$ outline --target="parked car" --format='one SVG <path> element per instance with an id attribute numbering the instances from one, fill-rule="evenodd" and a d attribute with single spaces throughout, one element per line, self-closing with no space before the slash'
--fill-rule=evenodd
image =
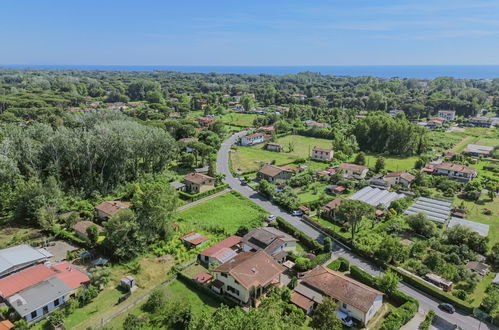
<path id="1" fill-rule="evenodd" d="M 440 303 L 438 307 L 442 310 L 451 314 L 452 314 L 456 311 L 455 310 L 454 306 L 448 303 Z"/>
<path id="2" fill-rule="evenodd" d="M 271 214 L 271 215 L 268 216 L 266 220 L 268 221 L 266 222 L 272 222 L 276 220 L 276 216 Z"/>
<path id="3" fill-rule="evenodd" d="M 295 216 L 302 216 L 303 214 L 304 213 L 300 210 L 294 210 L 293 212 L 292 210 L 292 215 Z"/>
<path id="4" fill-rule="evenodd" d="M 353 321 L 351 317 L 347 314 L 339 310 L 336 311 L 338 317 L 342 323 L 344 325 L 348 327 L 352 327 L 353 325 Z"/>

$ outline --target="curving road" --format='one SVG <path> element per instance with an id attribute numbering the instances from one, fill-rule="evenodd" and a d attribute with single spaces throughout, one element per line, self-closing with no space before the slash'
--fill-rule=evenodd
<path id="1" fill-rule="evenodd" d="M 245 135 L 246 131 L 242 131 L 231 136 L 223 142 L 218 153 L 217 162 L 217 171 L 225 175 L 225 181 L 231 188 L 245 196 L 272 214 L 281 217 L 288 222 L 309 236 L 321 242 L 327 236 L 315 228 L 301 221 L 299 217 L 291 215 L 262 196 L 247 186 L 241 185 L 240 181 L 232 175 L 229 166 L 229 156 L 231 151 L 231 147 L 240 137 Z M 433 323 L 433 329 L 453 329 L 456 324 L 465 330 L 498 329 L 492 325 L 481 322 L 473 317 L 458 311 L 451 315 L 438 309 L 440 301 L 433 297 L 403 282 L 399 284 L 399 290 L 418 300 L 420 304 L 420 310 L 424 311 L 435 310 L 437 316 Z M 359 267 L 372 275 L 376 276 L 381 273 L 380 268 L 367 261 L 350 251 L 347 247 L 336 241 L 333 248 L 334 256 L 347 258 L 350 263 Z"/>

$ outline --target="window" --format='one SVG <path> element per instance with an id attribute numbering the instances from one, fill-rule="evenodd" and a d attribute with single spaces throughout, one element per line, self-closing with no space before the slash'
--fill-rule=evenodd
<path id="1" fill-rule="evenodd" d="M 43 314 L 47 314 L 49 312 L 48 307 L 49 306 L 44 306 L 43 309 Z"/>
<path id="2" fill-rule="evenodd" d="M 37 317 L 37 311 L 36 310 L 31 313 L 31 318 L 33 319 Z"/>
<path id="3" fill-rule="evenodd" d="M 344 303 L 343 302 L 342 306 L 345 310 L 347 307 L 348 306 Z"/>
<path id="4" fill-rule="evenodd" d="M 54 300 L 53 304 L 54 302 L 54 306 L 58 306 L 60 303 L 59 298 L 55 299 L 57 300 Z"/>
<path id="5" fill-rule="evenodd" d="M 227 286 L 227 291 L 230 292 L 231 292 L 236 295 L 239 295 L 239 290 L 236 289 L 231 286 Z"/>
<path id="6" fill-rule="evenodd" d="M 228 277 L 226 273 L 221 273 L 221 276 L 227 278 Z"/>

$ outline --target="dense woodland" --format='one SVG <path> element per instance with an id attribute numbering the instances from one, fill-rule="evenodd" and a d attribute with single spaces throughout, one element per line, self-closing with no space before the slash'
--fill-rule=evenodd
<path id="1" fill-rule="evenodd" d="M 190 168 L 202 165 L 213 165 L 213 156 L 228 132 L 221 120 L 200 133 L 200 125 L 187 117 L 190 112 L 202 110 L 205 115 L 222 115 L 230 109 L 231 96 L 242 94 L 240 102 L 244 109 L 250 110 L 255 106 L 273 110 L 255 119 L 254 125 L 274 125 L 279 133 L 297 132 L 301 134 L 331 139 L 336 158 L 349 157 L 358 151 L 398 155 L 422 155 L 433 147 L 425 129 L 410 122 L 432 116 L 440 109 L 454 109 L 461 118 L 475 115 L 482 109 L 493 111 L 499 110 L 499 78 L 493 81 L 440 78 L 434 80 L 400 79 L 389 80 L 372 77 L 341 77 L 311 73 L 281 76 L 261 75 L 189 74 L 171 72 L 115 72 L 67 70 L 19 70 L 1 69 L 0 76 L 0 214 L 5 224 L 15 222 L 35 226 L 54 232 L 70 223 L 62 221 L 60 215 L 69 211 L 90 215 L 95 204 L 107 198 L 123 198 L 134 202 L 134 208 L 106 224 L 108 233 L 105 244 L 116 258 L 132 257 L 157 236 L 168 235 L 168 219 L 176 204 L 176 196 L 167 183 L 179 167 Z M 195 153 L 177 152 L 184 146 L 175 140 L 196 136 L 200 139 L 192 144 Z M 330 124 L 329 128 L 306 129 L 302 121 L 310 119 Z M 406 112 L 392 119 L 386 112 L 391 109 L 401 109 Z M 105 104 L 117 102 L 129 103 L 125 109 L 113 108 Z M 285 111 L 276 112 L 279 107 L 286 107 Z M 359 119 L 358 114 L 368 115 Z"/>

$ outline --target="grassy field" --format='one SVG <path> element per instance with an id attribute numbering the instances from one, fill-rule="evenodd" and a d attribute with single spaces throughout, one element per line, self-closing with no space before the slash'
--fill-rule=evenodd
<path id="1" fill-rule="evenodd" d="M 414 168 L 415 163 L 418 158 L 417 156 L 407 157 L 391 157 L 382 155 L 385 159 L 385 169 L 388 171 L 403 171 L 408 170 Z M 365 166 L 372 168 L 374 167 L 377 159 L 381 155 L 366 154 L 366 162 Z M 356 158 L 352 157 L 352 161 Z"/>
<path id="2" fill-rule="evenodd" d="M 485 295 L 485 291 L 495 277 L 496 273 L 492 272 L 490 272 L 476 285 L 475 289 L 471 295 L 470 295 L 469 299 L 472 300 L 471 304 L 475 306 L 479 306 L 481 303 Z"/>
<path id="3" fill-rule="evenodd" d="M 489 225 L 489 238 L 491 246 L 499 241 L 499 197 L 496 197 L 492 202 L 486 195 L 482 195 L 479 201 L 475 202 L 460 199 L 456 198 L 454 205 L 460 205 L 463 201 L 467 211 L 465 217 L 466 219 Z M 485 208 L 492 210 L 492 215 L 486 215 L 482 213 Z"/>
<path id="4" fill-rule="evenodd" d="M 64 323 L 67 329 L 85 329 L 88 327 L 94 327 L 100 324 L 101 319 L 108 317 L 122 308 L 126 303 L 131 301 L 136 297 L 140 297 L 165 280 L 166 280 L 166 275 L 172 266 L 173 262 L 160 262 L 156 257 L 148 256 L 140 260 L 141 269 L 139 273 L 133 275 L 136 279 L 139 287 L 133 294 L 133 295 L 124 302 L 116 306 L 117 299 L 124 294 L 119 288 L 120 281 L 122 277 L 131 273 L 125 265 L 115 266 L 111 267 L 112 275 L 110 283 L 99 294 L 93 301 L 81 308 L 77 308 L 70 316 L 65 319 Z M 44 329 L 45 320 L 36 324 L 34 329 Z"/>
<path id="5" fill-rule="evenodd" d="M 194 316 L 200 316 L 202 311 L 213 312 L 216 308 L 220 306 L 220 302 L 212 297 L 200 291 L 194 291 L 183 283 L 177 280 L 176 280 L 162 289 L 166 297 L 166 301 L 180 301 L 187 302 L 191 305 Z M 122 314 L 111 321 L 106 326 L 113 329 L 123 329 L 122 326 L 123 322 L 128 314 L 131 313 L 137 315 L 144 314 L 141 309 L 141 305 L 137 305 L 127 313 Z"/>
<path id="6" fill-rule="evenodd" d="M 241 126 L 250 127 L 254 126 L 253 125 L 253 121 L 259 116 L 255 114 L 250 114 L 240 113 L 230 112 L 230 113 L 223 115 L 223 121 L 225 124 Z"/>
<path id="7" fill-rule="evenodd" d="M 288 164 L 293 162 L 299 158 L 308 158 L 313 147 L 317 146 L 325 148 L 330 148 L 332 144 L 330 140 L 294 135 L 290 135 L 278 139 L 276 142 L 281 144 L 286 152 L 279 153 L 263 150 L 263 144 L 258 145 L 251 147 L 238 147 L 236 152 L 231 153 L 231 159 L 233 170 L 243 172 L 255 171 L 259 169 L 263 163 L 274 161 L 278 165 Z M 292 146 L 292 151 L 288 153 L 290 145 Z M 324 165 L 320 163 L 316 163 L 322 166 Z"/>
<path id="8" fill-rule="evenodd" d="M 245 198 L 241 198 L 232 193 L 228 193 L 198 205 L 187 210 L 179 213 L 177 222 L 181 225 L 185 223 L 195 227 L 198 226 L 219 227 L 224 229 L 229 233 L 235 233 L 240 226 L 245 225 L 249 227 L 256 227 L 260 225 L 266 213 L 249 200 Z"/>

